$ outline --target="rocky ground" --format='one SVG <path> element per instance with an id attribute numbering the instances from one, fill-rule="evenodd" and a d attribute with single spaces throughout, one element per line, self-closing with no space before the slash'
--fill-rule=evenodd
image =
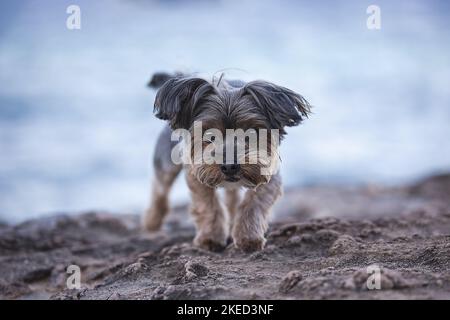
<path id="1" fill-rule="evenodd" d="M 450 299 L 450 174 L 428 178 L 412 186 L 389 188 L 370 186 L 356 188 L 334 187 L 313 187 L 289 190 L 277 207 L 268 235 L 268 243 L 263 251 L 251 254 L 240 253 L 231 246 L 221 253 L 206 252 L 191 245 L 194 232 L 186 207 L 174 208 L 163 231 L 155 235 L 149 235 L 139 230 L 139 216 L 94 212 L 77 215 L 63 215 L 29 221 L 16 226 L 0 225 L 0 299 L 254 299 Z M 81 289 L 66 289 L 67 267 L 73 264 L 81 267 L 82 285 Z M 370 266 L 380 268 L 380 290 L 368 290 L 367 282 L 373 283 L 368 272 Z"/>

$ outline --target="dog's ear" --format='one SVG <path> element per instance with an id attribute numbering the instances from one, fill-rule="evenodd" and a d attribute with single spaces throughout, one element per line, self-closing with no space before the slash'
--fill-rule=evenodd
<path id="1" fill-rule="evenodd" d="M 295 126 L 301 123 L 302 120 L 309 115 L 311 106 L 302 96 L 287 88 L 264 81 L 254 81 L 246 84 L 243 89 L 245 93 L 250 95 L 258 106 L 266 116 L 272 128 L 280 130 L 280 135 L 284 135 L 286 133 L 283 127 L 290 126 Z"/>
<path id="2" fill-rule="evenodd" d="M 196 105 L 208 95 L 214 92 L 214 87 L 204 79 L 198 78 L 171 78 L 158 90 L 155 100 L 154 107 L 154 111 L 159 119 L 168 120 L 172 129 L 183 128 L 188 129 L 191 125 Z"/>

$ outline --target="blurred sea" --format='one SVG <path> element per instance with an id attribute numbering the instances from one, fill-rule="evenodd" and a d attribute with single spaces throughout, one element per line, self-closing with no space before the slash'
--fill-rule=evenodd
<path id="1" fill-rule="evenodd" d="M 44 214 L 92 209 L 132 212 L 143 210 L 147 203 L 152 172 L 150 159 L 157 134 L 164 124 L 152 116 L 154 93 L 145 86 L 154 71 L 198 72 L 210 76 L 224 68 L 228 78 L 265 79 L 286 86 L 302 94 L 315 106 L 314 115 L 301 126 L 290 129 L 282 147 L 282 173 L 286 185 L 383 183 L 395 184 L 413 180 L 428 174 L 450 169 L 450 2 L 418 0 L 376 1 L 381 10 L 382 30 L 374 31 L 366 28 L 366 9 L 372 1 L 212 1 L 76 0 L 68 1 L 1 1 L 0 10 L 0 220 L 17 222 Z M 72 3 L 81 7 L 82 30 L 66 29 L 66 9 Z M 176 204 L 189 199 L 183 179 L 179 179 L 171 197 Z"/>

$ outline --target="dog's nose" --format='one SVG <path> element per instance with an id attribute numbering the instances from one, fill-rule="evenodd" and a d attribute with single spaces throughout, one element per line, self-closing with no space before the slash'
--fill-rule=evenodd
<path id="1" fill-rule="evenodd" d="M 220 168 L 223 173 L 228 176 L 232 176 L 238 173 L 240 169 L 240 165 L 238 164 L 222 164 Z"/>

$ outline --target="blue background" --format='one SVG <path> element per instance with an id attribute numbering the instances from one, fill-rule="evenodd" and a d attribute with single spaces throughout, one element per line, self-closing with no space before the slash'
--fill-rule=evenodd
<path id="1" fill-rule="evenodd" d="M 146 207 L 152 173 L 150 158 L 156 137 L 163 123 L 152 116 L 154 93 L 145 86 L 154 71 L 170 71 L 197 72 L 210 78 L 223 68 L 229 78 L 264 79 L 286 86 L 302 94 L 315 106 L 314 115 L 301 126 L 290 129 L 282 147 L 282 174 L 287 186 L 318 184 L 353 184 L 372 183 L 397 184 L 415 180 L 425 175 L 450 169 L 450 41 L 450 3 L 446 1 L 323 1 L 145 1 L 141 0 L 75 1 L 1 1 L 0 13 L 0 220 L 16 222 L 48 213 L 100 209 L 136 213 Z M 381 8 L 381 31 L 367 30 L 367 6 L 375 4 Z M 81 30 L 68 30 L 66 9 L 72 3 L 81 7 Z M 171 196 L 176 204 L 188 200 L 186 188 L 181 178 Z"/>

